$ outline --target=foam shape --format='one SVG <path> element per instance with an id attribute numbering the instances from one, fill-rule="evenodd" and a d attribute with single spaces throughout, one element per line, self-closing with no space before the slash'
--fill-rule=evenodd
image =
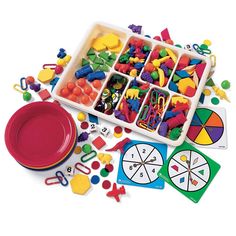
<path id="1" fill-rule="evenodd" d="M 108 48 L 109 51 L 114 53 L 118 53 L 122 50 L 123 46 L 123 44 L 120 40 L 119 42 L 119 45 L 116 47 L 112 48 Z"/>
<path id="2" fill-rule="evenodd" d="M 84 58 L 82 58 L 82 63 L 81 61 L 82 66 L 89 65 L 91 63 L 89 61 Z"/>
<path id="3" fill-rule="evenodd" d="M 44 89 L 40 91 L 39 90 L 38 94 L 43 101 L 44 101 L 50 98 L 51 96 L 51 95 L 47 89 Z"/>
<path id="4" fill-rule="evenodd" d="M 193 75 L 193 80 L 196 86 L 198 86 L 199 82 L 199 79 L 196 72 L 194 70 Z"/>
<path id="5" fill-rule="evenodd" d="M 205 85 L 208 86 L 212 87 L 216 85 L 215 84 L 212 78 L 210 78 L 206 83 Z"/>
<path id="6" fill-rule="evenodd" d="M 71 188 L 73 193 L 83 195 L 89 190 L 91 186 L 89 178 L 87 175 L 77 174 L 78 175 L 74 175 L 74 176 L 70 182 Z"/>
<path id="7" fill-rule="evenodd" d="M 176 102 L 184 103 L 188 103 L 188 100 L 185 98 L 178 96 L 174 97 L 172 97 L 171 100 L 172 105 L 176 105 L 178 103 Z"/>
<path id="8" fill-rule="evenodd" d="M 169 33 L 168 29 L 166 28 L 162 31 L 161 32 L 161 36 L 163 41 L 165 41 L 171 39 Z"/>
<path id="9" fill-rule="evenodd" d="M 106 46 L 104 45 L 102 37 L 99 37 L 95 39 L 92 44 L 92 48 L 99 52 L 105 50 L 106 50 Z"/>
<path id="10" fill-rule="evenodd" d="M 47 68 L 42 70 L 41 70 L 38 75 L 38 80 L 43 83 L 48 83 L 52 80 L 53 80 L 55 73 L 55 71 L 49 68 Z"/>
<path id="11" fill-rule="evenodd" d="M 190 87 L 194 89 L 196 88 L 196 86 L 194 82 L 191 78 L 183 78 L 185 79 L 181 79 L 178 84 L 178 88 L 181 93 L 184 94 L 185 94 L 188 87 Z"/>
<path id="12" fill-rule="evenodd" d="M 87 56 L 94 55 L 95 55 L 94 49 L 92 48 L 90 48 L 87 53 Z"/>
<path id="13" fill-rule="evenodd" d="M 114 48 L 118 47 L 119 45 L 119 43 L 120 41 L 118 36 L 112 33 L 108 34 L 105 35 L 101 38 L 103 43 L 106 47 L 111 49 Z"/>
<path id="14" fill-rule="evenodd" d="M 98 158 L 101 162 L 103 164 L 110 164 L 111 160 L 112 160 L 112 156 L 110 154 L 104 153 L 98 153 L 97 158 L 98 156 Z"/>
<path id="15" fill-rule="evenodd" d="M 175 73 L 173 76 L 173 80 L 175 83 L 179 81 L 179 80 L 182 78 L 177 75 Z"/>
<path id="16" fill-rule="evenodd" d="M 196 65 L 201 63 L 201 60 L 199 59 L 192 59 L 189 64 L 190 65 Z"/>
<path id="17" fill-rule="evenodd" d="M 101 138 L 103 137 L 99 136 L 93 140 L 92 143 L 95 147 L 99 150 L 106 145 L 106 142 Z"/>
<path id="18" fill-rule="evenodd" d="M 206 66 L 206 63 L 200 63 L 202 64 L 197 64 L 195 70 L 197 74 L 198 78 L 201 78 Z"/>
<path id="19" fill-rule="evenodd" d="M 172 81 L 170 81 L 169 85 L 169 89 L 175 92 L 178 92 L 178 86 Z"/>
<path id="20" fill-rule="evenodd" d="M 190 76 L 190 75 L 187 71 L 183 70 L 178 70 L 174 73 L 177 73 L 175 74 L 182 78 L 186 78 Z"/>
<path id="21" fill-rule="evenodd" d="M 196 91 L 196 89 L 189 86 L 186 88 L 185 94 L 183 94 L 189 97 L 193 97 L 195 95 Z"/>
<path id="22" fill-rule="evenodd" d="M 181 57 L 178 63 L 178 66 L 185 67 L 187 67 L 189 64 L 190 60 L 189 56 L 185 55 L 181 56 Z"/>

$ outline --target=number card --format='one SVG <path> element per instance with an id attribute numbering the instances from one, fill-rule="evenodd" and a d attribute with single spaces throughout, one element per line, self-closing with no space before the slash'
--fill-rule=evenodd
<path id="1" fill-rule="evenodd" d="M 139 141 L 132 140 L 131 142 L 124 146 L 124 154 L 121 154 L 118 172 L 117 181 L 118 184 L 123 184 L 149 188 L 164 189 L 164 181 L 159 178 L 157 174 L 166 159 L 167 151 L 167 145 L 163 144 L 149 142 Z"/>

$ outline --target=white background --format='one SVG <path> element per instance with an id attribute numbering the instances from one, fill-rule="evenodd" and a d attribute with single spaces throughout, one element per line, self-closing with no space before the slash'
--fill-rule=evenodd
<path id="1" fill-rule="evenodd" d="M 235 235 L 235 218 L 229 215 L 236 212 L 235 175 L 236 160 L 235 155 L 235 111 L 232 105 L 235 104 L 235 77 L 235 25 L 236 20 L 235 7 L 228 1 L 211 1 L 179 1 L 132 1 L 107 1 L 103 0 L 91 1 L 24 1 L 9 1 L 0 2 L 0 52 L 1 82 L 0 99 L 1 103 L 0 122 L 1 144 L 0 167 L 0 235 L 123 235 L 204 235 Z M 119 204 L 105 196 L 105 192 L 100 185 L 95 187 L 85 196 L 79 196 L 72 193 L 70 187 L 66 188 L 59 186 L 47 187 L 43 182 L 45 176 L 50 176 L 49 172 L 37 173 L 25 169 L 18 165 L 6 150 L 4 142 L 4 129 L 9 118 L 16 110 L 25 104 L 22 100 L 21 95 L 12 90 L 12 84 L 18 82 L 20 77 L 30 75 L 36 76 L 43 63 L 55 63 L 57 51 L 61 47 L 66 48 L 68 53 L 73 53 L 88 28 L 95 21 L 104 21 L 125 28 L 131 23 L 144 25 L 145 34 L 158 35 L 163 28 L 168 27 L 173 40 L 177 43 L 183 44 L 190 43 L 200 43 L 207 38 L 211 39 L 213 44 L 211 48 L 217 56 L 217 69 L 214 77 L 219 85 L 222 80 L 227 79 L 231 81 L 232 87 L 229 93 L 232 103 L 221 102 L 221 106 L 227 108 L 228 141 L 229 148 L 225 150 L 200 149 L 216 161 L 221 164 L 222 168 L 199 203 L 195 204 L 186 198 L 174 189 L 167 185 L 163 191 L 132 187 L 126 187 L 128 193 Z M 117 176 L 115 170 L 109 178 L 113 182 Z M 118 164 L 118 153 L 114 155 L 116 169 Z M 139 136 L 142 141 L 147 138 Z M 170 147 L 168 154 L 172 151 Z M 71 112 L 76 115 L 75 111 Z"/>

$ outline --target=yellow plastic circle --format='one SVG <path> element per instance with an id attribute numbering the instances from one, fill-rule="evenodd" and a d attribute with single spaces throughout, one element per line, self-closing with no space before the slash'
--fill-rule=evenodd
<path id="1" fill-rule="evenodd" d="M 210 40 L 208 39 L 207 39 L 203 41 L 203 45 L 204 44 L 208 46 L 211 46 L 212 44 Z"/>
<path id="2" fill-rule="evenodd" d="M 208 89 L 204 89 L 203 92 L 205 96 L 210 96 L 211 95 L 211 91 Z"/>
<path id="3" fill-rule="evenodd" d="M 114 132 L 113 136 L 114 134 L 114 137 L 118 138 L 122 137 L 123 133 L 121 132 L 122 133 L 118 133 Z"/>

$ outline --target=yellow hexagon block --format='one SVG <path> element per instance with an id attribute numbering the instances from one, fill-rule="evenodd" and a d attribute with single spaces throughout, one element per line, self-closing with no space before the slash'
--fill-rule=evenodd
<path id="1" fill-rule="evenodd" d="M 105 50 L 106 50 L 106 46 L 104 45 L 103 40 L 101 37 L 96 38 L 93 42 L 92 45 L 92 46 L 95 50 L 99 52 Z"/>
<path id="2" fill-rule="evenodd" d="M 43 83 L 48 83 L 54 78 L 55 72 L 55 71 L 49 68 L 48 68 L 41 70 L 38 75 L 38 80 Z"/>
<path id="3" fill-rule="evenodd" d="M 115 48 L 119 46 L 119 43 L 120 41 L 118 36 L 112 33 L 108 34 L 107 34 L 102 37 L 103 44 L 108 48 Z"/>
<path id="4" fill-rule="evenodd" d="M 113 48 L 109 48 L 107 49 L 111 52 L 118 53 L 122 50 L 123 46 L 122 42 L 120 41 L 118 46 Z"/>
<path id="5" fill-rule="evenodd" d="M 83 195 L 89 190 L 91 186 L 90 181 L 88 177 L 88 176 L 80 174 L 76 174 L 78 175 L 74 175 L 74 176 L 70 182 L 71 188 L 73 193 Z"/>

